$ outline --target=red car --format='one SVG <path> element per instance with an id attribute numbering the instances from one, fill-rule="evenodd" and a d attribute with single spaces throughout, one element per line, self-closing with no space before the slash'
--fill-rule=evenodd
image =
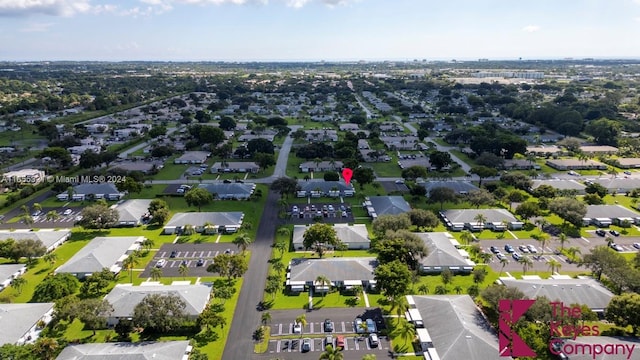
<path id="1" fill-rule="evenodd" d="M 340 350 L 344 349 L 345 343 L 345 341 L 344 336 L 340 335 L 339 334 L 336 338 L 336 348 L 340 349 Z"/>

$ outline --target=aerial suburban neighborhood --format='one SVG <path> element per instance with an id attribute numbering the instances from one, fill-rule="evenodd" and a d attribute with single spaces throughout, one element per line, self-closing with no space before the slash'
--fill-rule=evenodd
<path id="1" fill-rule="evenodd" d="M 227 359 L 366 359 L 485 360 L 505 357 L 547 359 L 619 359 L 640 359 L 640 349 L 633 353 L 640 327 L 640 103 L 640 63 L 630 60 L 569 59 L 552 61 L 441 61 L 265 63 L 63 62 L 0 62 L 0 358 L 5 359 Z M 512 328 L 536 355 L 527 357 L 503 346 L 504 304 L 529 299 L 533 305 Z"/>

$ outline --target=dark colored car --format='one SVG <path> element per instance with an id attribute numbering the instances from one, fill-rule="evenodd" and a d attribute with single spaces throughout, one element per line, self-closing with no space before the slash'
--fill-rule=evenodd
<path id="1" fill-rule="evenodd" d="M 514 253 L 515 251 L 515 250 L 512 245 L 506 244 L 504 247 L 505 251 L 509 253 Z"/>
<path id="2" fill-rule="evenodd" d="M 598 229 L 594 232 L 598 235 L 604 237 L 606 234 L 605 230 L 601 229 Z"/>
<path id="3" fill-rule="evenodd" d="M 609 230 L 609 233 L 612 235 L 617 237 L 621 235 L 620 234 L 618 231 L 614 230 Z"/>
<path id="4" fill-rule="evenodd" d="M 170 253 L 170 258 L 174 258 L 177 257 L 177 252 L 178 251 L 174 250 Z"/>
<path id="5" fill-rule="evenodd" d="M 311 339 L 309 338 L 304 338 L 302 342 L 301 348 L 301 352 L 309 352 L 311 349 Z"/>
<path id="6" fill-rule="evenodd" d="M 200 267 L 198 266 L 203 266 L 204 264 L 204 259 L 201 258 L 197 260 L 196 266 Z"/>
<path id="7" fill-rule="evenodd" d="M 500 251 L 499 250 L 496 246 L 491 246 L 490 249 L 491 252 L 495 254 L 496 254 Z"/>
<path id="8" fill-rule="evenodd" d="M 329 319 L 325 319 L 324 322 L 324 331 L 327 332 L 333 332 L 334 329 L 332 321 Z"/>

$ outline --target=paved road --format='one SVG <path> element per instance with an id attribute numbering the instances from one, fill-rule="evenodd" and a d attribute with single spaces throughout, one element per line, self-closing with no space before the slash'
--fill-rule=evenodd
<path id="1" fill-rule="evenodd" d="M 268 267 L 268 261 L 271 256 L 272 246 L 276 228 L 279 222 L 277 201 L 280 197 L 276 191 L 269 191 L 261 220 L 257 229 L 257 236 L 250 248 L 251 252 L 251 259 L 249 265 L 249 269 L 243 278 L 243 283 L 229 333 L 228 339 L 223 356 L 223 360 L 247 359 L 253 351 L 253 344 L 252 336 L 253 332 L 261 322 L 261 314 L 256 309 L 258 303 L 262 301 Z"/>

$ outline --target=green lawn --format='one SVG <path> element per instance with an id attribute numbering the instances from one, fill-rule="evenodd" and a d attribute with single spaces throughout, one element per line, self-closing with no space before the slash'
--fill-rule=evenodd
<path id="1" fill-rule="evenodd" d="M 160 180 L 170 180 L 181 179 L 185 171 L 190 167 L 196 166 L 198 165 L 176 164 L 173 163 L 174 159 L 178 157 L 178 155 L 174 155 L 168 159 L 165 163 L 163 168 L 159 170 L 157 174 L 153 176 L 153 179 Z"/>

